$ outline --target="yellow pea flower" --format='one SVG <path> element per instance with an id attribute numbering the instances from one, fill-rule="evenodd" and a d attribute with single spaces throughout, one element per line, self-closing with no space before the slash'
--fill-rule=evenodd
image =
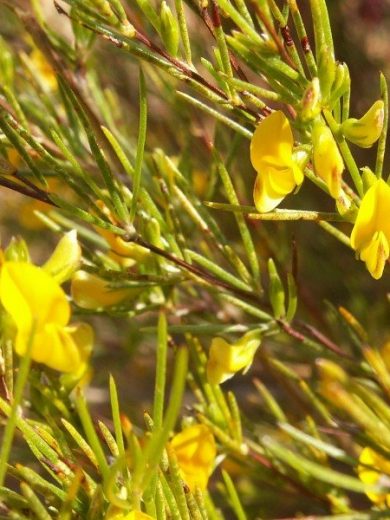
<path id="1" fill-rule="evenodd" d="M 31 60 L 31 65 L 38 74 L 48 91 L 54 91 L 58 88 L 57 79 L 54 71 L 52 67 L 42 52 L 35 46 L 28 58 Z"/>
<path id="2" fill-rule="evenodd" d="M 35 361 L 45 364 L 51 368 L 62 372 L 71 373 L 79 372 L 84 369 L 92 347 L 93 337 L 92 329 L 86 324 L 76 324 L 68 326 L 70 315 L 70 307 L 64 292 L 54 278 L 43 269 L 26 262 L 5 261 L 1 267 L 0 278 L 0 300 L 5 310 L 13 320 L 16 328 L 15 349 L 20 356 L 25 355 L 32 334 L 31 358 Z"/>
<path id="3" fill-rule="evenodd" d="M 96 232 L 105 239 L 111 249 L 111 257 L 120 264 L 124 263 L 127 268 L 138 262 L 140 263 L 144 261 L 146 257 L 150 254 L 149 250 L 137 244 L 131 242 L 127 242 L 119 236 L 108 230 L 99 227 L 95 227 Z M 102 200 L 98 200 L 97 205 L 100 209 L 108 218 L 111 223 L 118 226 L 118 223 L 109 209 Z M 128 260 L 132 260 L 131 265 L 129 265 Z"/>
<path id="4" fill-rule="evenodd" d="M 96 275 L 81 270 L 76 272 L 71 281 L 71 292 L 73 301 L 81 308 L 93 310 L 94 309 L 109 307 L 119 304 L 126 300 L 135 299 L 143 290 L 139 288 L 129 288 L 117 289 L 110 287 L 110 283 Z"/>
<path id="5" fill-rule="evenodd" d="M 312 134 L 313 150 L 313 164 L 315 173 L 325 182 L 329 189 L 330 195 L 336 199 L 340 197 L 342 193 L 341 180 L 342 182 L 342 173 L 344 169 L 344 163 L 335 140 L 331 131 L 325 124 L 320 123 L 314 126 Z"/>
<path id="6" fill-rule="evenodd" d="M 379 138 L 383 129 L 384 119 L 384 104 L 382 100 L 377 100 L 371 107 L 360 119 L 350 118 L 343 122 L 341 129 L 346 138 L 353 143 L 363 148 L 370 148 Z"/>
<path id="7" fill-rule="evenodd" d="M 390 460 L 385 459 L 382 455 L 379 454 L 369 447 L 365 447 L 362 451 L 359 458 L 360 463 L 357 469 L 359 478 L 363 483 L 373 487 L 377 485 L 390 486 Z M 367 492 L 366 494 L 371 501 L 379 505 L 385 505 L 390 508 L 390 493 L 387 494 L 383 493 L 382 494 L 371 492 Z"/>
<path id="8" fill-rule="evenodd" d="M 251 367 L 255 353 L 260 346 L 261 340 L 257 331 L 246 333 L 237 343 L 230 344 L 221 337 L 217 337 L 212 340 L 207 365 L 207 378 L 210 383 L 215 384 L 220 384 L 234 376 L 238 371 L 243 370 L 244 374 Z"/>
<path id="9" fill-rule="evenodd" d="M 273 210 L 284 198 L 303 182 L 304 177 L 303 172 L 293 148 L 294 140 L 290 124 L 286 116 L 280 111 L 275 111 L 259 123 L 252 138 L 250 148 L 250 156 L 252 164 L 257 173 L 253 196 L 256 208 L 260 212 L 267 212 Z"/>
<path id="10" fill-rule="evenodd" d="M 385 264 L 390 255 L 390 187 L 384 180 L 379 179 L 369 188 L 362 200 L 351 236 L 351 245 L 357 252 L 360 259 L 366 263 L 366 266 L 373 278 L 378 279 L 382 276 Z"/>
<path id="11" fill-rule="evenodd" d="M 180 433 L 174 436 L 170 444 L 176 456 L 182 475 L 183 479 L 193 492 L 197 486 L 203 490 L 206 489 L 209 478 L 213 470 L 216 454 L 216 444 L 213 435 L 208 427 L 202 424 L 198 424 L 185 429 Z"/>

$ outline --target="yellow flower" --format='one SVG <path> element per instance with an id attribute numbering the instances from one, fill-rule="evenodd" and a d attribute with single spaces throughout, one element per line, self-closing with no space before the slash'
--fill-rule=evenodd
<path id="1" fill-rule="evenodd" d="M 216 444 L 213 435 L 207 426 L 200 424 L 188 427 L 172 438 L 170 445 L 176 455 L 183 479 L 193 492 L 197 486 L 202 489 L 206 489 L 209 478 L 213 470 L 216 454 Z"/>
<path id="2" fill-rule="evenodd" d="M 357 467 L 358 475 L 361 481 L 369 486 L 390 486 L 390 460 L 385 459 L 382 455 L 379 454 L 369 447 L 365 447 L 362 451 L 359 458 L 360 465 Z M 371 501 L 379 505 L 384 504 L 388 507 L 390 507 L 390 493 L 387 494 L 383 493 L 382 494 L 371 492 L 367 492 L 366 494 Z"/>
<path id="3" fill-rule="evenodd" d="M 252 138 L 250 148 L 250 155 L 252 164 L 257 173 L 253 196 L 256 208 L 260 212 L 267 212 L 273 210 L 284 198 L 303 182 L 303 171 L 293 150 L 294 140 L 289 121 L 281 111 L 276 111 L 259 123 Z"/>
<path id="4" fill-rule="evenodd" d="M 389 257 L 390 253 L 390 186 L 380 178 L 370 187 L 362 200 L 351 236 L 351 245 L 357 252 L 360 259 L 366 263 L 366 267 L 374 278 L 378 279 L 382 276 L 386 261 Z"/>
<path id="5" fill-rule="evenodd" d="M 111 249 L 111 257 L 120 264 L 124 264 L 125 267 L 130 267 L 138 262 L 142 263 L 150 253 L 149 250 L 137 244 L 123 240 L 119 235 L 116 235 L 112 232 L 103 228 L 95 227 L 96 232 L 105 239 Z M 98 200 L 97 205 L 105 216 L 107 216 L 110 222 L 115 225 L 118 225 L 118 222 L 103 201 Z M 131 260 L 130 265 L 129 260 Z"/>
<path id="6" fill-rule="evenodd" d="M 33 68 L 34 72 L 38 73 L 43 83 L 47 88 L 48 91 L 53 91 L 57 89 L 57 81 L 55 73 L 52 67 L 42 52 L 35 46 L 29 57 Z"/>
<path id="7" fill-rule="evenodd" d="M 34 361 L 45 364 L 51 368 L 62 372 L 71 373 L 80 372 L 84 369 L 91 350 L 93 339 L 92 329 L 86 324 L 75 324 L 68 326 L 70 315 L 70 307 L 64 292 L 54 278 L 43 269 L 26 262 L 5 261 L 2 266 L 0 274 L 0 300 L 5 310 L 13 320 L 16 328 L 15 347 L 16 352 L 21 356 L 25 355 L 29 344 L 32 338 L 31 356 Z"/>
<path id="8" fill-rule="evenodd" d="M 371 107 L 360 119 L 350 118 L 343 122 L 341 129 L 346 138 L 353 143 L 363 148 L 370 148 L 379 138 L 383 129 L 384 119 L 384 104 L 382 100 L 377 100 Z"/>
<path id="9" fill-rule="evenodd" d="M 331 131 L 326 125 L 321 123 L 314 126 L 312 134 L 313 150 L 313 164 L 315 172 L 327 185 L 331 196 L 336 199 L 340 197 L 342 193 L 341 183 L 342 177 L 342 173 L 344 169 L 344 163 L 335 140 Z"/>
<path id="10" fill-rule="evenodd" d="M 73 301 L 81 308 L 93 310 L 94 309 L 109 307 L 120 304 L 126 300 L 134 299 L 141 293 L 142 289 L 136 288 L 121 288 L 117 289 L 110 287 L 110 283 L 96 275 L 81 270 L 76 272 L 72 279 L 71 286 L 71 292 Z"/>
<path id="11" fill-rule="evenodd" d="M 254 331 L 246 334 L 236 343 L 230 344 L 221 337 L 214 338 L 211 344 L 207 366 L 207 377 L 209 382 L 213 384 L 220 384 L 234 376 L 234 374 L 241 370 L 248 371 L 252 363 L 255 353 L 260 345 L 261 341 L 258 331 Z"/>

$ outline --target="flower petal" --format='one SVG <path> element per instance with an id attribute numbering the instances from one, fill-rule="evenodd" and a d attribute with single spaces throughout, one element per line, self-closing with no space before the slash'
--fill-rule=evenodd
<path id="1" fill-rule="evenodd" d="M 379 179 L 372 185 L 366 193 L 361 203 L 353 230 L 351 236 L 351 244 L 354 249 L 358 250 L 362 248 L 364 244 L 371 240 L 376 231 L 383 231 L 388 241 L 390 241 L 390 220 L 389 216 L 390 200 L 390 187 L 383 179 Z"/>
<path id="2" fill-rule="evenodd" d="M 206 425 L 198 424 L 187 428 L 173 438 L 170 445 L 175 453 L 184 480 L 193 492 L 197 486 L 204 490 L 205 489 L 213 469 L 216 456 L 216 446 L 213 434 Z"/>
<path id="3" fill-rule="evenodd" d="M 108 307 L 120 304 L 126 300 L 135 299 L 142 291 L 142 289 L 136 288 L 127 288 L 119 289 L 111 288 L 108 281 L 93 274 L 81 270 L 76 272 L 72 279 L 71 286 L 71 292 L 74 302 L 80 307 L 86 309 L 94 309 Z"/>
<path id="4" fill-rule="evenodd" d="M 37 333 L 47 323 L 52 323 L 63 327 L 68 323 L 70 316 L 70 307 L 64 292 L 54 279 L 41 268 L 25 262 L 5 262 L 2 266 L 0 277 L 0 296 L 1 302 L 14 321 L 18 329 L 29 335 L 34 320 Z"/>
<path id="5" fill-rule="evenodd" d="M 280 167 L 284 168 L 291 163 L 291 158 L 294 140 L 290 124 L 286 116 L 280 111 L 275 111 L 258 124 L 251 141 L 250 150 L 250 156 L 253 167 L 258 172 L 269 166 Z"/>
<path id="6" fill-rule="evenodd" d="M 286 195 L 293 191 L 296 187 L 293 170 L 277 170 L 273 168 L 267 168 L 264 172 L 258 173 L 254 187 L 253 196 L 256 209 L 261 213 L 269 212 L 279 205 Z"/>
<path id="7" fill-rule="evenodd" d="M 261 337 L 257 331 L 253 331 L 246 334 L 236 343 L 230 344 L 222 338 L 218 337 L 213 339 L 211 345 L 209 353 L 209 358 L 207 364 L 207 379 L 212 384 L 220 384 L 232 377 L 233 375 L 241 370 L 247 371 L 250 367 L 253 361 L 254 356 L 261 343 Z"/>
<path id="8" fill-rule="evenodd" d="M 359 465 L 357 469 L 358 475 L 361 481 L 368 486 L 380 485 L 380 479 L 384 473 L 386 476 L 390 475 L 390 462 L 369 447 L 365 447 L 362 451 L 359 458 Z M 367 496 L 373 503 L 382 504 L 389 501 L 390 495 L 388 494 L 382 494 L 371 492 L 366 492 Z"/>
<path id="9" fill-rule="evenodd" d="M 368 270 L 374 279 L 380 279 L 383 273 L 386 262 L 390 255 L 390 250 L 389 243 L 383 232 L 380 231 L 375 234 L 370 242 L 360 250 L 360 259 L 365 262 Z"/>
<path id="10" fill-rule="evenodd" d="M 71 373 L 79 371 L 85 363 L 85 355 L 78 346 L 72 334 L 72 330 L 52 323 L 48 323 L 34 334 L 31 354 L 31 358 L 38 363 L 42 363 L 55 370 L 67 373 Z M 24 330 L 20 330 L 17 334 L 15 344 L 15 350 L 21 356 L 25 355 L 29 340 L 29 335 Z"/>

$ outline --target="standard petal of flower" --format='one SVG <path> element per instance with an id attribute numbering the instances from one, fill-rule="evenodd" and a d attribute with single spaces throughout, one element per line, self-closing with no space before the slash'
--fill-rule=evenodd
<path id="1" fill-rule="evenodd" d="M 258 124 L 251 141 L 250 150 L 250 156 L 252 164 L 256 171 L 260 172 L 268 166 L 284 167 L 291 162 L 291 158 L 294 140 L 290 125 L 286 116 L 280 111 L 275 111 Z"/>
<path id="2" fill-rule="evenodd" d="M 192 491 L 197 487 L 205 489 L 213 469 L 216 456 L 216 445 L 213 435 L 207 426 L 199 424 L 187 428 L 173 438 L 170 444 L 176 455 L 179 466 L 185 481 Z"/>
<path id="3" fill-rule="evenodd" d="M 34 320 L 37 332 L 47 323 L 52 323 L 63 327 L 68 323 L 70 316 L 70 307 L 64 292 L 54 279 L 42 269 L 26 262 L 6 262 L 2 266 L 0 277 L 0 299 L 5 309 L 13 319 L 18 330 L 22 330 L 29 335 Z"/>
<path id="4" fill-rule="evenodd" d="M 117 305 L 124 301 L 136 298 L 142 291 L 142 289 L 136 288 L 113 289 L 107 281 L 93 274 L 81 270 L 76 272 L 72 279 L 71 286 L 71 292 L 74 302 L 80 307 L 86 309 L 94 309 L 108 307 Z"/>

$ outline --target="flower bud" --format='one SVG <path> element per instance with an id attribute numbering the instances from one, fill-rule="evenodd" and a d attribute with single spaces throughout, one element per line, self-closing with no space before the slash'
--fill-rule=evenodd
<path id="1" fill-rule="evenodd" d="M 160 14 L 161 26 L 161 36 L 164 42 L 165 46 L 167 50 L 172 56 L 176 57 L 178 52 L 180 36 L 178 23 L 177 19 L 173 14 L 170 8 L 167 4 L 165 0 L 161 4 Z"/>
<path id="2" fill-rule="evenodd" d="M 335 79 L 336 75 L 336 62 L 332 50 L 327 47 L 329 46 L 323 45 L 320 50 L 319 56 L 318 69 L 319 80 L 322 99 L 327 100 L 331 93 L 331 89 Z"/>
<path id="3" fill-rule="evenodd" d="M 143 290 L 139 288 L 111 288 L 109 282 L 98 276 L 85 271 L 81 270 L 75 273 L 72 279 L 71 286 L 71 292 L 73 300 L 78 306 L 85 309 L 94 310 L 100 308 L 104 308 L 118 305 L 127 300 L 135 299 Z"/>
<path id="4" fill-rule="evenodd" d="M 259 331 L 251 331 L 243 336 L 237 343 L 230 344 L 221 337 L 217 337 L 212 340 L 207 365 L 207 379 L 212 384 L 220 384 L 234 376 L 238 371 L 242 370 L 245 372 L 249 369 L 253 361 L 254 356 L 261 343 L 261 339 Z"/>
<path id="5" fill-rule="evenodd" d="M 313 159 L 314 171 L 320 178 L 324 180 L 329 190 L 331 196 L 336 199 L 341 195 L 342 189 L 341 187 L 342 173 L 344 169 L 344 163 L 335 140 L 331 131 L 324 123 L 319 123 L 314 126 L 312 133 L 313 151 Z"/>
<path id="6" fill-rule="evenodd" d="M 333 382 L 337 382 L 343 384 L 347 383 L 348 377 L 346 373 L 341 366 L 329 360 L 325 359 L 319 359 L 315 362 L 318 369 L 320 377 L 322 381 Z"/>
<path id="7" fill-rule="evenodd" d="M 278 273 L 274 262 L 271 257 L 268 261 L 268 273 L 270 282 L 269 287 L 269 296 L 270 300 L 273 310 L 275 318 L 278 319 L 286 315 L 285 302 L 285 295 L 284 288 Z"/>
<path id="8" fill-rule="evenodd" d="M 363 148 L 370 148 L 379 138 L 383 129 L 384 119 L 384 104 L 382 100 L 377 100 L 372 106 L 360 119 L 350 118 L 343 122 L 341 129 L 346 139 Z"/>
<path id="9" fill-rule="evenodd" d="M 63 235 L 65 236 L 60 240 L 51 256 L 42 267 L 47 272 L 60 284 L 71 278 L 75 271 L 79 268 L 81 260 L 81 249 L 77 239 L 77 233 L 75 229 Z"/>
<path id="10" fill-rule="evenodd" d="M 14 63 L 12 54 L 10 49 L 4 39 L 0 37 L 0 81 L 2 85 L 11 86 L 13 82 L 14 76 Z"/>
<path id="11" fill-rule="evenodd" d="M 22 239 L 13 237 L 4 252 L 4 260 L 8 261 L 23 262 L 30 262 L 30 257 L 28 249 L 26 242 Z"/>
<path id="12" fill-rule="evenodd" d="M 300 113 L 300 117 L 303 122 L 311 121 L 316 118 L 319 114 L 321 110 L 321 95 L 319 79 L 315 76 L 309 86 L 306 90 L 304 94 L 301 102 L 302 108 Z"/>

